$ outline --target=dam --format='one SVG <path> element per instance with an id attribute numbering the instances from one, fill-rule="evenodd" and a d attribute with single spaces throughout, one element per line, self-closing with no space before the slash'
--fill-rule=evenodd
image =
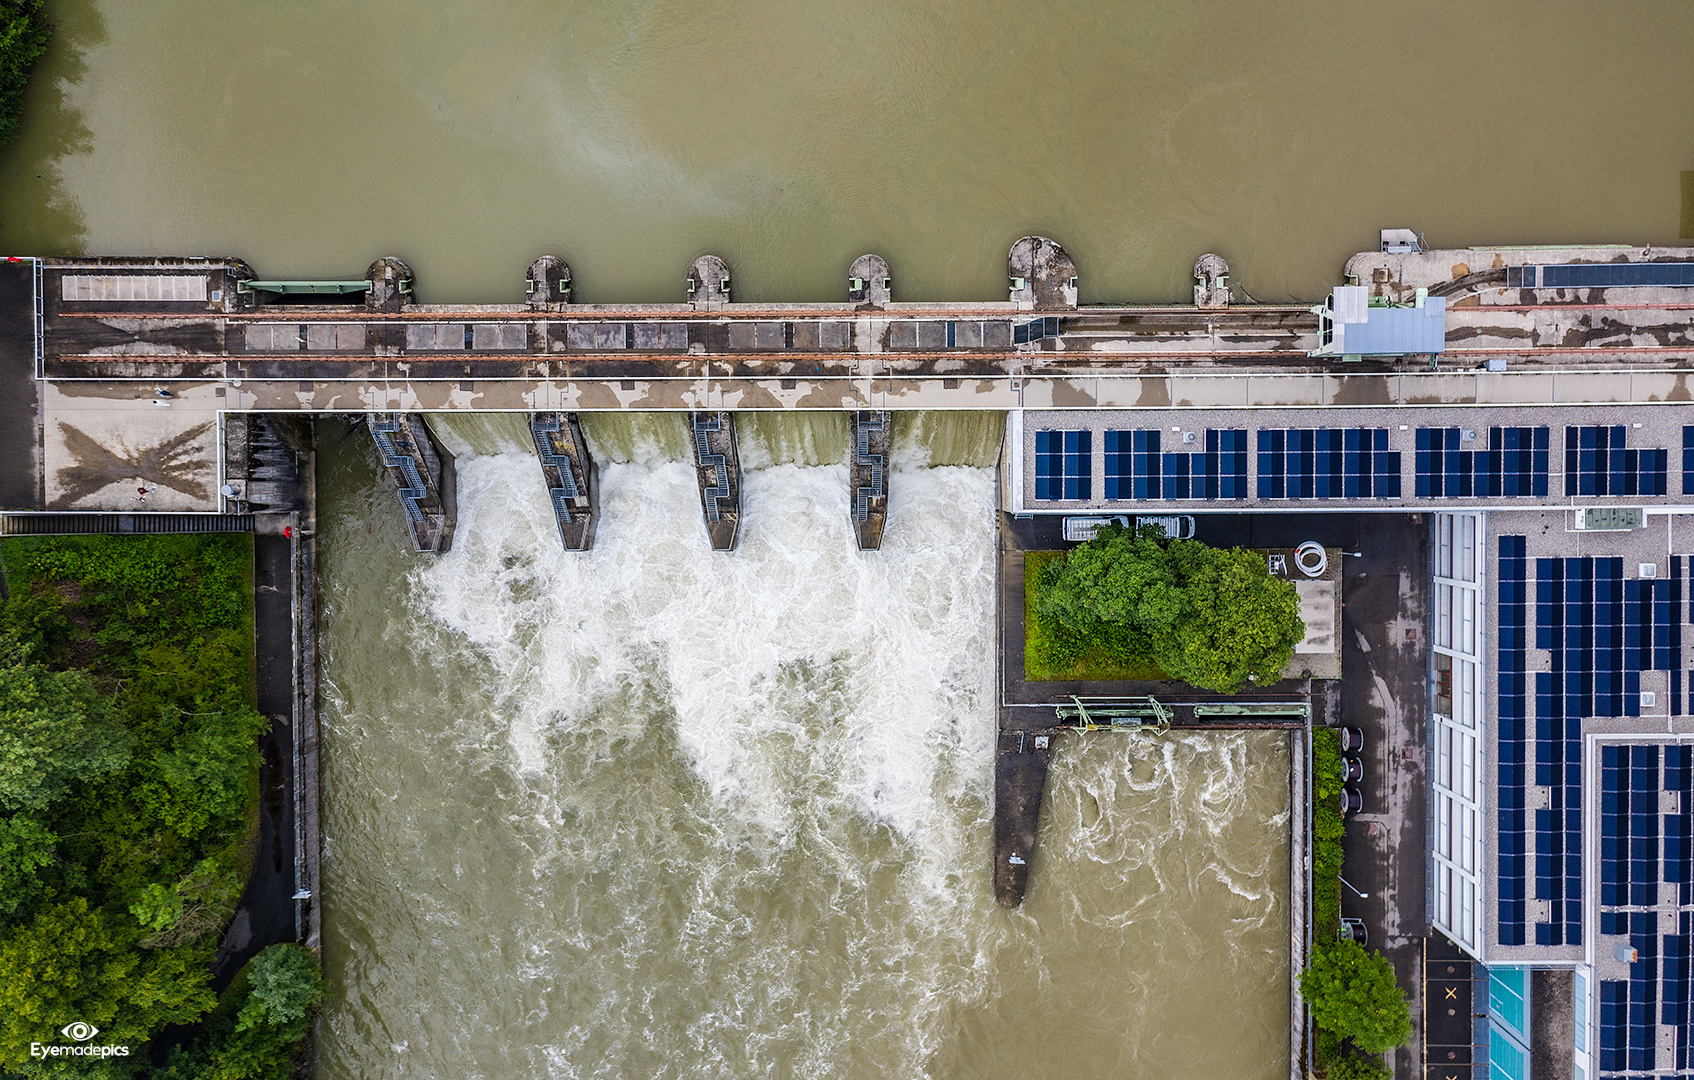
<path id="1" fill-rule="evenodd" d="M 1084 687 L 1026 682 L 1009 616 L 1020 600 L 1023 550 L 1054 546 L 1061 518 L 1077 514 L 1344 514 L 1398 515 L 1506 509 L 1682 512 L 1694 501 L 1689 402 L 1693 249 L 1566 248 L 1428 250 L 1385 232 L 1380 251 L 1360 252 L 1344 266 L 1341 285 L 1307 304 L 1256 305 L 1237 296 L 1214 254 L 1196 261 L 1193 305 L 1078 305 L 1077 269 L 1061 246 L 1030 236 L 1012 246 L 1005 301 L 903 303 L 888 264 L 868 255 L 849 266 L 844 302 L 773 305 L 734 300 L 730 267 L 704 255 L 687 270 L 678 303 L 579 306 L 571 298 L 571 267 L 558 257 L 543 257 L 524 278 L 527 302 L 502 306 L 419 304 L 411 267 L 378 259 L 361 279 L 264 280 L 237 259 L 14 259 L 0 264 L 0 373 L 8 460 L 29 463 L 0 479 L 1 528 L 319 528 L 276 454 L 318 416 L 353 422 L 344 434 L 375 449 L 384 494 L 368 513 L 415 552 L 476 566 L 490 581 L 516 575 L 523 605 L 521 548 L 542 537 L 565 559 L 592 557 L 598 543 L 633 561 L 636 548 L 620 523 L 697 549 L 704 573 L 751 587 L 748 566 L 772 564 L 771 523 L 758 512 L 778 508 L 784 527 L 816 528 L 815 507 L 830 505 L 843 541 L 862 553 L 878 550 L 889 518 L 921 502 L 926 528 L 944 530 L 947 515 L 936 492 L 899 470 L 898 425 L 911 413 L 971 411 L 1008 417 L 992 489 L 974 490 L 964 510 L 996 521 L 994 555 L 971 565 L 997 579 L 994 711 L 999 720 L 992 747 L 994 893 L 1004 906 L 1021 904 L 1028 882 L 1050 758 Z M 1174 686 L 1106 685 L 1091 692 L 1149 697 L 1177 718 L 1170 743 L 1179 757 L 1197 729 L 1299 776 L 1312 722 L 1334 722 L 1333 674 L 1292 671 L 1258 698 L 1266 716 L 1217 716 L 1219 702 Z M 746 431 L 752 416 L 787 412 L 839 417 L 841 490 L 773 496 L 768 479 L 743 473 Z M 620 469 L 610 482 L 595 459 L 596 416 L 654 417 L 673 429 L 686 469 Z M 456 417 L 501 413 L 525 433 L 521 478 L 505 451 L 496 485 L 485 459 L 456 460 Z M 510 649 L 496 628 L 465 622 L 453 593 L 475 587 L 451 574 L 424 575 L 442 624 L 504 663 Z M 761 773 L 721 732 L 687 730 L 687 752 L 741 785 Z M 691 608 L 688 617 L 713 628 L 714 642 L 687 644 L 723 662 L 724 643 L 742 640 L 733 625 Z M 527 490 L 515 523 L 464 500 Z M 527 717 L 523 746 L 537 761 L 547 758 L 545 718 Z M 1298 951 L 1304 901 L 1291 900 L 1289 947 Z M 1085 805 L 1059 809 L 1071 825 L 1099 812 Z M 772 790 L 758 812 L 786 821 Z M 356 547 L 359 530 L 342 520 L 330 527 Z M 688 577 L 666 567 L 671 588 L 686 596 Z M 799 685 L 824 679 L 815 671 L 783 672 Z M 1290 881 L 1300 877 L 1299 845 L 1287 855 Z M 581 588 L 585 571 L 552 571 Z M 786 634 L 743 611 L 747 625 Z M 541 506 L 543 529 L 521 507 Z"/>

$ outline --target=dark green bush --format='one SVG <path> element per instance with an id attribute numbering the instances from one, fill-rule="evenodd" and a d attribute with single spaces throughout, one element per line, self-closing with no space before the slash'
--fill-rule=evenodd
<path id="1" fill-rule="evenodd" d="M 0 0 L 0 146 L 9 142 L 15 133 L 31 71 L 46 50 L 51 31 L 41 12 L 43 0 Z"/>

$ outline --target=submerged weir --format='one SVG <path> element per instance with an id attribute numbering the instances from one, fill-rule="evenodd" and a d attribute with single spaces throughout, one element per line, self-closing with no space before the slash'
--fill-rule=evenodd
<path id="1" fill-rule="evenodd" d="M 441 557 L 413 553 L 368 439 L 320 432 L 325 763 L 325 959 L 335 992 L 320 1031 L 321 1077 L 976 1076 L 995 1071 L 1106 1077 L 1146 1068 L 1171 1077 L 1287 1076 L 1287 755 L 1274 733 L 1068 744 L 1039 850 L 1044 888 L 1018 911 L 1001 910 L 980 872 L 992 845 L 994 472 L 999 417 L 912 414 L 894 431 L 894 489 L 882 551 L 860 552 L 845 524 L 849 494 L 840 416 L 783 416 L 742 431 L 746 524 L 737 552 L 711 555 L 701 545 L 698 494 L 682 416 L 587 417 L 605 514 L 592 552 L 562 552 L 523 417 L 452 416 L 436 430 L 457 461 L 459 522 L 453 549 Z"/>

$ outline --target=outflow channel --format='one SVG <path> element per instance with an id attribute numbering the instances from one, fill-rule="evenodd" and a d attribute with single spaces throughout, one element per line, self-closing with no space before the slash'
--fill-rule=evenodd
<path id="1" fill-rule="evenodd" d="M 993 472 L 980 466 L 922 467 L 906 433 L 895 433 L 896 490 L 881 551 L 861 552 L 843 523 L 851 496 L 843 452 L 821 463 L 805 447 L 843 444 L 789 430 L 743 437 L 747 523 L 735 553 L 707 554 L 697 538 L 698 490 L 681 423 L 673 416 L 587 433 L 599 466 L 604 516 L 592 551 L 566 554 L 523 435 L 457 438 L 459 532 L 447 555 L 415 554 L 369 439 L 323 436 L 319 478 L 325 754 L 325 960 L 335 990 L 320 1031 L 321 1076 L 976 1076 L 998 1071 L 1070 1076 L 1279 1077 L 1287 1075 L 1287 758 L 1281 733 L 1169 734 L 1133 758 L 1117 740 L 1073 741 L 1049 791 L 1040 891 L 1016 912 L 999 908 L 980 868 L 989 858 L 993 743 Z M 934 461 L 959 435 L 923 420 Z"/>

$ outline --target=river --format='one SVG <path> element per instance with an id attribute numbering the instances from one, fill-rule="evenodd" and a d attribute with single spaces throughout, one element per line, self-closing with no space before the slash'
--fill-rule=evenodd
<path id="1" fill-rule="evenodd" d="M 1030 900 L 1014 913 L 995 904 L 991 883 L 993 472 L 997 425 L 935 414 L 900 418 L 906 466 L 893 474 L 890 518 L 882 551 L 859 553 L 848 525 L 847 468 L 822 445 L 834 418 L 790 417 L 748 425 L 744 537 L 733 555 L 707 551 L 692 466 L 676 459 L 684 423 L 678 416 L 595 417 L 585 426 L 601 470 L 603 519 L 591 554 L 564 553 L 518 418 L 454 418 L 441 427 L 459 462 L 460 527 L 452 552 L 438 560 L 409 553 L 391 488 L 362 432 L 325 422 L 320 470 L 325 698 L 325 959 L 337 991 L 322 1028 L 320 1077 L 980 1076 L 1012 1067 L 1027 1076 L 1283 1077 L 1287 1075 L 1287 752 L 1277 735 L 1071 738 L 1060 750 Z"/>
<path id="2" fill-rule="evenodd" d="M 334 988 L 319 1030 L 320 1077 L 1060 1077 L 1280 1078 L 1287 1075 L 1287 751 L 1269 734 L 1061 742 L 1026 905 L 1001 911 L 989 889 L 994 418 L 902 417 L 885 549 L 851 548 L 839 417 L 746 419 L 744 543 L 732 556 L 708 553 L 676 418 L 589 418 L 606 514 L 591 555 L 560 552 L 537 468 L 510 422 L 456 420 L 461 520 L 454 551 L 437 560 L 409 553 L 395 499 L 362 434 L 325 421 L 320 465 L 325 828 L 324 955 Z M 1057 237 L 1078 259 L 1082 300 L 1184 300 L 1196 254 L 1217 250 L 1257 300 L 1315 299 L 1381 227 L 1412 226 L 1436 245 L 1673 241 L 1694 89 L 1686 4 L 1400 5 L 1206 2 L 871 4 L 579 2 L 48 0 L 59 34 L 34 84 L 18 142 L 0 152 L 0 254 L 237 254 L 267 277 L 356 276 L 380 254 L 409 259 L 424 302 L 518 302 L 534 256 L 564 255 L 583 302 L 678 301 L 687 264 L 704 250 L 729 259 L 738 300 L 840 299 L 853 256 L 883 253 L 900 299 L 1003 299 L 1006 247 L 1029 231 Z"/>

